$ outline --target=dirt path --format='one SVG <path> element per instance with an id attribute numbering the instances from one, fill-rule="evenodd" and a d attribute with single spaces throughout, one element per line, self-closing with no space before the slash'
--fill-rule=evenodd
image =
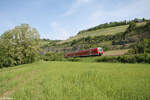
<path id="1" fill-rule="evenodd" d="M 126 50 L 116 50 L 108 51 L 104 52 L 104 55 L 102 56 L 118 56 L 123 55 L 128 52 L 129 49 L 124 49 Z"/>
<path id="2" fill-rule="evenodd" d="M 20 80 L 20 81 L 16 87 L 12 87 L 11 89 L 4 92 L 0 95 L 0 98 L 3 98 L 1 99 L 9 97 L 9 95 L 13 94 L 17 89 L 25 84 L 31 80 L 33 80 L 34 79 L 36 75 L 34 74 L 38 74 L 40 70 L 34 70 L 28 74 L 27 72 L 28 75 L 26 76 L 29 78 L 24 78 L 24 75 L 18 76 L 18 80 Z M 33 78 L 33 76 L 34 76 L 34 77 Z M 16 79 L 17 79 L 17 78 L 16 77 Z"/>

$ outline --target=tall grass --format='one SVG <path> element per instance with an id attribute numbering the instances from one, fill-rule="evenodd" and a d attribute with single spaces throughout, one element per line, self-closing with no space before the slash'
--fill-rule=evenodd
<path id="1" fill-rule="evenodd" d="M 7 81 L 7 83 L 3 84 L 2 87 L 0 85 L 0 91 L 2 88 L 6 91 L 1 91 L 0 94 L 5 94 L 3 93 L 14 89 L 13 92 L 5 96 L 12 97 L 17 100 L 149 100 L 150 98 L 150 77 L 149 79 L 150 73 L 150 66 L 147 64 L 134 64 L 104 63 L 70 62 L 40 62 L 36 63 L 27 65 L 17 66 L 17 68 L 13 68 L 3 69 L 0 72 L 0 83 Z M 16 84 L 11 86 L 12 82 L 13 84 L 14 79 L 17 80 L 18 77 L 22 77 L 16 81 Z M 9 79 L 9 81 L 6 80 Z"/>

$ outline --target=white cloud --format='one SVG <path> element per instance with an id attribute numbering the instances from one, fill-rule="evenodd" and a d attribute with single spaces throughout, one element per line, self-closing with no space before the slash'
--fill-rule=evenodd
<path id="1" fill-rule="evenodd" d="M 68 29 L 67 29 L 59 23 L 57 22 L 52 22 L 50 26 L 51 28 L 51 32 L 53 33 L 49 34 L 48 34 L 51 38 L 52 40 L 56 39 L 59 40 L 63 40 L 67 39 L 70 35 L 68 34 L 70 33 Z"/>
<path id="2" fill-rule="evenodd" d="M 115 17 L 119 18 L 120 17 L 135 17 L 133 18 L 137 17 L 141 17 L 139 16 L 147 17 L 145 16 L 147 11 L 147 14 L 149 10 L 150 12 L 150 5 L 149 7 L 150 1 L 148 0 L 132 0 L 134 1 L 130 4 L 129 5 L 125 5 L 119 9 L 115 11 L 111 11 L 109 15 Z"/>
<path id="3" fill-rule="evenodd" d="M 79 22 L 74 22 L 74 20 L 71 22 L 64 22 L 63 24 L 67 23 L 67 25 L 66 26 L 59 24 L 62 22 L 57 23 L 53 23 L 53 30 L 55 30 L 56 31 L 52 31 L 60 38 L 58 39 L 65 39 L 69 37 L 74 34 L 76 34 L 72 32 L 76 32 L 80 30 L 89 28 L 94 26 L 100 24 L 108 22 L 115 21 L 130 20 L 137 17 L 137 18 L 141 18 L 143 17 L 147 18 L 150 17 L 150 14 L 148 13 L 150 10 L 150 5 L 149 7 L 150 1 L 150 0 L 133 0 L 127 3 L 123 2 L 116 4 L 117 6 L 109 4 L 108 3 L 106 7 L 106 3 L 104 1 L 102 2 L 94 2 L 97 0 L 76 0 L 71 6 L 63 15 L 71 18 L 72 16 L 69 15 L 74 15 L 76 18 L 76 14 L 73 13 L 79 12 L 78 13 L 80 12 Z M 69 23 L 74 23 L 74 26 L 70 27 L 68 27 Z M 88 9 L 84 10 L 81 8 L 90 8 L 90 10 Z M 72 29 L 77 26 L 78 27 L 74 30 Z M 109 10 L 108 11 L 107 7 L 110 6 Z M 84 12 L 89 12 L 85 14 Z M 112 2 L 111 0 L 110 2 Z M 63 18 L 65 18 L 64 16 Z M 113 9 L 110 9 L 111 8 Z M 83 17 L 84 16 L 86 17 Z"/>
<path id="4" fill-rule="evenodd" d="M 63 15 L 64 16 L 69 16 L 73 14 L 73 13 L 77 11 L 80 6 L 87 4 L 95 0 L 75 0 L 75 2 L 73 2 L 71 6 Z"/>
<path id="5" fill-rule="evenodd" d="M 87 20 L 87 22 L 83 24 L 87 24 L 82 28 L 89 28 L 94 26 L 100 24 L 108 22 L 115 21 L 130 20 L 137 17 L 138 18 L 143 18 L 141 17 L 149 18 L 150 16 L 150 14 L 148 13 L 150 10 L 150 5 L 149 7 L 150 1 L 150 0 L 133 0 L 127 3 L 122 3 L 124 2 L 116 4 L 117 6 L 117 7 L 114 5 L 108 5 L 104 4 L 104 2 L 97 4 L 96 3 L 94 7 L 92 4 L 88 5 L 89 8 L 93 8 L 92 9 L 88 14 L 87 18 L 83 20 Z M 78 12 L 81 10 L 76 8 L 80 8 L 80 6 L 84 6 L 83 5 L 88 3 L 92 1 L 90 0 L 76 0 L 76 3 L 73 4 L 71 8 L 72 9 L 69 9 L 65 15 L 68 16 L 72 14 L 76 11 Z M 114 6 L 114 9 L 106 10 L 107 6 L 112 6 L 112 9 Z M 80 26 L 79 28 L 78 26 L 78 30 L 82 30 Z M 82 21 L 81 21 L 79 26 L 81 25 Z M 79 16 L 83 16 L 85 15 L 81 15 Z"/>
<path id="6" fill-rule="evenodd" d="M 150 5 L 149 7 L 150 1 L 148 0 L 134 0 L 128 5 L 119 5 L 119 9 L 113 9 L 109 11 L 105 11 L 105 7 L 102 8 L 102 6 L 100 9 L 96 10 L 96 9 L 92 12 L 91 13 L 88 19 L 90 24 L 95 25 L 102 23 L 113 21 L 123 20 L 127 19 L 125 20 L 130 20 L 136 17 L 140 18 L 145 17 L 146 17 L 150 16 L 150 14 L 148 13 L 150 10 Z"/>

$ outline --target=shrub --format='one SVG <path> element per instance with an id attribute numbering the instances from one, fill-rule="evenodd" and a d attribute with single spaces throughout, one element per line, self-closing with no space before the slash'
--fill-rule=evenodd
<path id="1" fill-rule="evenodd" d="M 146 31 L 150 32 L 150 21 L 148 21 L 145 26 L 146 27 L 144 27 Z"/>
<path id="2" fill-rule="evenodd" d="M 150 55 L 148 55 L 148 60 L 147 60 L 150 65 Z"/>
<path id="3" fill-rule="evenodd" d="M 97 59 L 96 58 L 96 62 L 117 62 L 117 57 L 111 56 L 103 56 L 105 57 L 101 57 Z"/>
<path id="4" fill-rule="evenodd" d="M 136 55 L 130 55 L 116 56 L 107 56 L 101 57 L 97 59 L 96 58 L 96 62 L 114 62 L 129 63 L 150 63 L 150 54 L 140 54 Z"/>
<path id="5" fill-rule="evenodd" d="M 79 58 L 67 58 L 67 61 L 78 62 L 76 61 L 81 61 L 81 59 Z"/>
<path id="6" fill-rule="evenodd" d="M 43 57 L 42 55 L 42 59 L 45 61 L 60 61 L 64 60 L 64 54 L 60 52 L 59 53 L 51 52 L 47 52 Z"/>
<path id="7" fill-rule="evenodd" d="M 123 55 L 125 56 L 121 56 L 117 57 L 118 62 L 125 63 L 136 63 L 136 59 L 134 55 Z"/>
<path id="8" fill-rule="evenodd" d="M 10 58 L 5 59 L 3 65 L 3 66 L 7 67 L 11 66 L 11 67 L 15 65 L 15 60 L 13 60 L 13 59 L 9 57 Z"/>
<path id="9" fill-rule="evenodd" d="M 140 54 L 135 56 L 138 63 L 149 63 L 149 58 L 150 56 L 147 54 Z"/>
<path id="10" fill-rule="evenodd" d="M 136 46 L 133 46 L 129 53 L 136 54 L 150 53 L 150 39 L 144 39 L 140 41 L 139 41 L 134 45 Z"/>

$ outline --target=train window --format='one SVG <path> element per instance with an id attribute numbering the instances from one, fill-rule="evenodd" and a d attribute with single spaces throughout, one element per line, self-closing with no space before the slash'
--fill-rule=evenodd
<path id="1" fill-rule="evenodd" d="M 101 53 L 102 49 L 102 48 L 98 48 L 98 49 Z"/>

